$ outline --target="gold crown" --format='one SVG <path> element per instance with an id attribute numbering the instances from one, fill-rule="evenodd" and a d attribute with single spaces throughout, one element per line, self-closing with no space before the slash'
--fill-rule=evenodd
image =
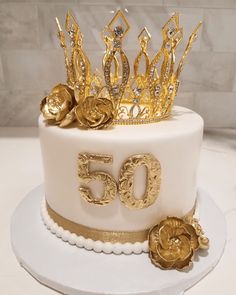
<path id="1" fill-rule="evenodd" d="M 190 36 L 188 43 L 177 66 L 175 66 L 175 52 L 183 36 L 183 30 L 179 24 L 179 14 L 173 14 L 162 29 L 163 42 L 161 48 L 151 60 L 147 52 L 151 36 L 146 27 L 141 32 L 138 37 L 140 45 L 140 50 L 134 61 L 132 75 L 129 61 L 122 46 L 122 41 L 129 31 L 130 26 L 124 14 L 119 10 L 108 25 L 103 29 L 102 34 L 106 49 L 102 60 L 103 74 L 97 71 L 92 74 L 90 62 L 82 46 L 83 35 L 77 22 L 71 13 L 67 12 L 65 28 L 69 35 L 71 48 L 70 53 L 66 44 L 65 37 L 57 17 L 58 34 L 60 44 L 63 49 L 67 74 L 67 85 L 60 84 L 54 87 L 49 95 L 41 101 L 41 111 L 47 121 L 65 127 L 77 120 L 79 127 L 99 129 L 104 128 L 112 124 L 142 124 L 156 122 L 166 118 L 170 115 L 174 99 L 177 93 L 179 85 L 179 77 L 182 70 L 184 61 L 191 48 L 201 25 L 201 21 Z M 145 64 L 144 71 L 140 71 L 140 63 L 143 58 Z"/>

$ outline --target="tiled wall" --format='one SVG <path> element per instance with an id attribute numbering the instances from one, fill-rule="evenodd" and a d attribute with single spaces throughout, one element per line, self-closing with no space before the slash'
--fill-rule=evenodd
<path id="1" fill-rule="evenodd" d="M 138 48 L 137 35 L 142 26 L 147 26 L 153 36 L 152 49 L 157 49 L 161 42 L 160 30 L 171 12 L 178 11 L 181 16 L 181 22 L 185 29 L 185 42 L 198 21 L 203 20 L 204 26 L 183 71 L 181 88 L 175 103 L 192 108 L 202 115 L 207 127 L 236 127 L 236 36 L 235 32 L 236 24 L 236 0 L 133 0 L 124 1 L 94 0 L 67 1 L 59 0 L 47 1 L 40 0 L 16 1 L 6 1 L 0 0 L 0 126 L 32 126 L 37 124 L 37 119 L 40 99 L 59 81 L 65 81 L 65 74 L 63 56 L 56 35 L 56 26 L 53 17 L 58 16 L 62 22 L 67 10 L 71 10 L 78 19 L 85 36 L 85 44 L 94 65 L 100 67 L 103 50 L 103 44 L 100 37 L 100 30 L 112 17 L 110 12 L 117 8 L 126 8 L 129 12 L 129 18 L 132 28 L 127 41 L 125 47 L 130 56 L 134 56 Z"/>

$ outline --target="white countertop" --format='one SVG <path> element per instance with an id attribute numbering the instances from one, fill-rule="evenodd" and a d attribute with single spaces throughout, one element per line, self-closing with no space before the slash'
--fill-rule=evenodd
<path id="1" fill-rule="evenodd" d="M 43 182 L 42 168 L 39 141 L 37 137 L 37 129 L 33 128 L 0 128 L 0 206 L 0 294 L 7 295 L 17 295 L 21 294 L 28 295 L 50 295 L 58 293 L 41 285 L 25 271 L 19 265 L 11 249 L 10 240 L 10 220 L 15 208 L 28 192 L 36 186 Z M 204 139 L 199 170 L 199 185 L 209 193 L 221 209 L 225 215 L 227 223 L 228 237 L 224 255 L 219 263 L 213 271 L 205 278 L 189 290 L 185 292 L 186 295 L 209 294 L 219 295 L 224 294 L 230 295 L 236 293 L 235 267 L 236 263 L 236 155 L 236 130 L 230 129 L 213 129 L 206 132 Z"/>

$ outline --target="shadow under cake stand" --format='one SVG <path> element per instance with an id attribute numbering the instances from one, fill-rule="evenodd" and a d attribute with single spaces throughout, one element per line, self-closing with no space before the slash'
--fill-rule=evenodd
<path id="1" fill-rule="evenodd" d="M 39 186 L 29 193 L 19 205 L 16 209 L 12 218 L 11 229 L 11 240 L 13 249 L 20 264 L 36 279 L 41 283 L 64 294 L 75 295 L 106 294 L 117 295 L 121 294 L 138 295 L 144 294 L 167 295 L 179 295 L 196 283 L 212 270 L 218 262 L 223 252 L 226 239 L 226 225 L 224 217 L 222 213 L 211 198 L 204 191 L 200 189 L 198 193 L 200 223 L 210 240 L 210 247 L 208 251 L 197 251 L 193 267 L 189 271 L 163 270 L 155 267 L 151 262 L 147 253 L 127 255 L 123 254 L 121 255 L 98 253 L 75 247 L 64 242 L 47 230 L 40 216 L 40 209 L 42 198 L 44 195 L 43 187 Z"/>

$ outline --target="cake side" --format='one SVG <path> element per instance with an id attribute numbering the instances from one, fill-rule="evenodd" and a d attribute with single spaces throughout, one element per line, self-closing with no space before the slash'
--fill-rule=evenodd
<path id="1" fill-rule="evenodd" d="M 39 128 L 44 168 L 46 201 L 53 210 L 63 217 L 75 223 L 99 230 L 118 231 L 140 231 L 148 229 L 167 216 L 185 216 L 194 206 L 196 195 L 196 178 L 203 128 L 203 121 L 199 115 L 185 108 L 175 107 L 171 118 L 154 124 L 131 126 L 118 126 L 110 129 L 97 131 L 91 130 L 81 130 L 76 128 L 62 129 L 52 126 L 47 126 L 40 116 L 39 121 Z M 150 154 L 160 162 L 161 170 L 160 190 L 155 201 L 150 206 L 140 209 L 130 209 L 121 202 L 118 192 L 109 204 L 101 206 L 87 202 L 80 194 L 79 187 L 84 185 L 90 188 L 94 197 L 102 194 L 104 190 L 103 182 L 95 180 L 85 185 L 78 177 L 78 156 L 83 153 L 109 155 L 113 159 L 112 163 L 104 163 L 92 162 L 89 166 L 90 171 L 102 171 L 112 176 L 115 180 L 119 179 L 122 165 L 133 155 Z M 134 196 L 140 199 L 144 193 L 147 186 L 147 169 L 143 166 L 139 166 L 134 173 Z"/>

